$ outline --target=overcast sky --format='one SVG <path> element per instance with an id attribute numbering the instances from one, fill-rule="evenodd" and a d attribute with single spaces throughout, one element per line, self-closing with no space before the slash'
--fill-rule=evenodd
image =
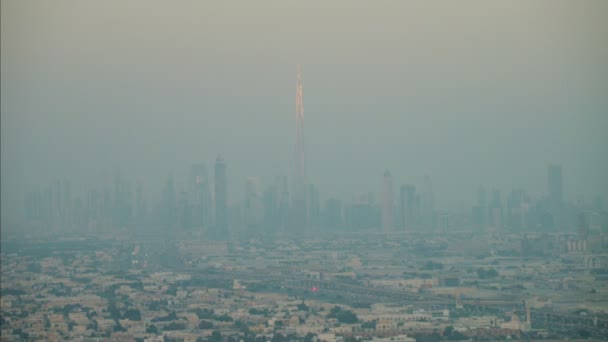
<path id="1" fill-rule="evenodd" d="M 101 184 L 119 167 L 126 177 L 142 181 L 150 198 L 157 198 L 166 177 L 172 173 L 178 179 L 187 173 L 190 163 L 205 161 L 210 169 L 218 152 L 227 160 L 231 202 L 240 201 L 246 176 L 258 176 L 265 186 L 276 176 L 293 174 L 294 157 L 296 64 L 303 64 L 307 180 L 319 186 L 323 197 L 338 196 L 347 200 L 354 192 L 379 191 L 384 170 L 390 169 L 397 186 L 403 182 L 421 185 L 425 173 L 431 176 L 439 208 L 467 208 L 473 200 L 477 183 L 501 189 L 524 188 L 534 195 L 546 193 L 546 168 L 549 163 L 563 164 L 565 198 L 608 196 L 608 1 L 480 1 L 67 1 L 3 0 L 1 11 L 1 170 L 2 220 L 22 210 L 23 191 L 61 177 L 71 179 L 77 191 Z"/>

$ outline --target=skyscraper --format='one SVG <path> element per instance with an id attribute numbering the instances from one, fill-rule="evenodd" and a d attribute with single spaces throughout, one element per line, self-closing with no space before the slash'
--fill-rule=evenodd
<path id="1" fill-rule="evenodd" d="M 476 205 L 472 209 L 472 221 L 475 225 L 477 229 L 482 229 L 486 228 L 487 221 L 488 215 L 488 209 L 486 192 L 485 188 L 480 184 L 477 189 L 477 201 Z"/>
<path id="2" fill-rule="evenodd" d="M 439 222 L 439 227 L 438 227 L 442 233 L 446 234 L 449 232 L 450 228 L 450 214 L 446 212 L 442 212 L 438 214 Z"/>
<path id="3" fill-rule="evenodd" d="M 227 221 L 227 189 L 226 166 L 224 159 L 219 154 L 215 163 L 214 177 L 215 187 L 214 189 L 215 193 L 215 232 L 214 237 L 220 238 L 227 237 Z"/>
<path id="4" fill-rule="evenodd" d="M 268 186 L 264 192 L 264 203 L 265 223 L 266 229 L 270 232 L 276 232 L 280 225 L 280 190 L 280 180 L 277 176 L 273 185 Z"/>
<path id="5" fill-rule="evenodd" d="M 143 222 L 146 215 L 146 205 L 143 192 L 143 186 L 140 182 L 136 185 L 135 194 L 135 216 L 137 220 L 137 222 L 141 224 Z"/>
<path id="6" fill-rule="evenodd" d="M 326 229 L 335 231 L 337 230 L 341 230 L 343 227 L 342 202 L 339 199 L 331 198 L 326 201 L 324 216 L 324 224 Z"/>
<path id="7" fill-rule="evenodd" d="M 320 223 L 320 208 L 319 193 L 316 188 L 313 184 L 307 184 L 307 200 L 306 204 L 307 212 L 307 223 L 309 227 L 317 227 Z"/>
<path id="8" fill-rule="evenodd" d="M 382 199 L 382 228 L 384 233 L 388 233 L 392 231 L 394 227 L 393 220 L 394 216 L 393 209 L 394 204 L 393 201 L 393 183 L 391 174 L 387 168 L 384 174 L 383 180 Z"/>
<path id="9" fill-rule="evenodd" d="M 416 186 L 409 184 L 405 184 L 400 187 L 400 192 L 399 213 L 401 229 L 405 230 L 413 228 L 415 220 L 416 204 Z"/>
<path id="10" fill-rule="evenodd" d="M 435 209 L 434 196 L 431 179 L 429 175 L 425 175 L 423 187 L 422 192 L 422 217 L 423 223 L 427 226 L 431 227 L 435 227 Z"/>
<path id="11" fill-rule="evenodd" d="M 212 221 L 211 206 L 211 195 L 207 167 L 203 162 L 198 164 L 193 164 L 191 168 L 190 182 L 190 186 L 192 209 L 192 215 L 193 225 L 196 227 L 203 227 L 207 228 L 211 226 Z"/>
<path id="12" fill-rule="evenodd" d="M 245 181 L 245 190 L 244 217 L 246 226 L 251 229 L 257 229 L 261 225 L 264 214 L 264 210 L 263 206 L 262 197 L 260 191 L 259 179 L 255 177 L 247 177 Z"/>
<path id="13" fill-rule="evenodd" d="M 302 75 L 301 66 L 298 64 L 297 73 L 296 96 L 296 131 L 295 154 L 295 172 L 292 205 L 290 216 L 291 228 L 299 231 L 306 227 L 307 221 L 306 195 L 305 176 L 304 138 L 304 117 L 303 100 Z"/>
<path id="14" fill-rule="evenodd" d="M 289 221 L 290 207 L 290 193 L 288 184 L 288 180 L 286 176 L 283 176 L 280 182 L 279 187 L 279 231 L 286 231 Z"/>
<path id="15" fill-rule="evenodd" d="M 298 64 L 297 71 L 296 100 L 296 132 L 295 155 L 295 179 L 294 177 L 295 185 L 295 197 L 298 198 L 305 199 L 305 170 L 304 147 L 304 139 L 303 135 L 304 125 L 303 92 L 302 85 L 302 73 L 301 66 Z"/>
<path id="16" fill-rule="evenodd" d="M 493 228 L 498 229 L 502 229 L 503 219 L 503 208 L 501 196 L 500 191 L 495 188 L 492 193 L 492 199 L 489 205 L 490 215 L 490 220 Z"/>
<path id="17" fill-rule="evenodd" d="M 176 195 L 173 177 L 174 176 L 170 176 L 167 180 L 164 188 L 163 189 L 161 203 L 161 212 L 160 210 L 161 221 L 164 226 L 168 228 L 173 228 L 175 224 L 177 216 L 176 199 Z"/>
<path id="18" fill-rule="evenodd" d="M 372 193 L 358 194 L 353 200 L 353 203 L 345 208 L 345 214 L 349 230 L 361 230 L 373 228 L 376 229 L 381 226 L 381 216 L 377 206 L 374 203 Z"/>
<path id="19" fill-rule="evenodd" d="M 521 230 L 524 225 L 523 205 L 525 197 L 525 194 L 523 190 L 512 190 L 507 197 L 506 202 L 506 211 L 503 216 L 504 216 L 506 225 L 512 230 Z"/>

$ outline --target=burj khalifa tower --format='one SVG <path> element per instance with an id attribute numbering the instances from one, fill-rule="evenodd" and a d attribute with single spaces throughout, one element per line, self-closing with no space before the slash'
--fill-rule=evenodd
<path id="1" fill-rule="evenodd" d="M 291 218 L 292 229 L 299 231 L 306 227 L 308 219 L 306 188 L 305 167 L 304 138 L 303 134 L 304 128 L 304 113 L 303 102 L 302 73 L 301 66 L 298 64 L 297 71 L 296 98 L 296 131 L 295 154 L 295 166 L 294 189 L 292 200 L 292 213 Z"/>

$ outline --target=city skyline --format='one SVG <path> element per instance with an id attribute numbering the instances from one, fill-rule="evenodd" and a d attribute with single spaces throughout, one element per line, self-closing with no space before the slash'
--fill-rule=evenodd
<path id="1" fill-rule="evenodd" d="M 212 236 L 225 238 L 228 230 L 229 208 L 238 208 L 243 210 L 242 225 L 258 226 L 263 223 L 260 217 L 262 210 L 270 210 L 261 203 L 255 203 L 251 201 L 261 201 L 260 185 L 264 185 L 267 192 L 271 183 L 261 183 L 258 178 L 261 175 L 248 175 L 243 178 L 245 187 L 228 187 L 228 183 L 239 184 L 228 179 L 225 161 L 220 153 L 215 160 L 214 172 L 210 181 L 205 162 L 191 164 L 190 173 L 178 180 L 176 186 L 174 172 L 170 173 L 160 198 L 161 208 L 168 202 L 175 202 L 177 206 L 190 201 L 195 205 L 187 210 L 198 213 L 192 222 L 185 224 L 202 224 L 207 229 L 212 229 Z M 460 215 L 472 206 L 479 205 L 479 192 L 475 203 L 475 195 L 471 192 L 460 198 L 458 208 L 449 206 L 435 207 L 435 197 L 429 174 L 425 172 L 423 181 L 417 185 L 423 191 L 416 195 L 416 183 L 409 179 L 393 184 L 393 177 L 387 168 L 381 186 L 375 189 L 371 183 L 365 188 L 352 188 L 349 193 L 338 196 L 332 194 L 332 190 L 321 188 L 321 199 L 328 201 L 328 206 L 340 205 L 340 220 L 346 221 L 343 205 L 357 204 L 356 195 L 362 193 L 376 194 L 381 200 L 381 220 L 377 223 L 380 230 L 386 233 L 411 229 L 414 224 L 413 208 L 417 208 L 420 222 L 429 227 L 434 227 L 439 217 L 439 210 L 443 211 L 442 216 L 445 220 L 445 211 Z M 314 180 L 308 180 L 305 175 L 304 116 L 303 106 L 302 67 L 298 63 L 296 77 L 296 109 L 295 122 L 296 128 L 295 139 L 293 179 L 288 182 L 288 176 L 283 176 L 291 213 L 285 215 L 292 216 L 287 225 L 301 226 L 297 229 L 308 229 L 311 222 L 310 212 L 312 203 L 310 196 L 316 196 L 318 203 L 319 193 L 315 187 Z M 513 185 L 505 189 L 505 193 L 517 191 L 536 201 L 546 199 L 554 212 L 566 202 L 582 203 L 583 198 L 578 193 L 564 199 L 563 189 L 562 164 L 549 163 L 548 168 L 546 188 L 539 193 L 529 193 L 527 189 Z M 125 191 L 129 192 L 128 196 L 132 197 L 130 183 L 128 190 L 116 180 L 125 178 L 118 167 L 114 170 L 114 203 L 121 209 L 132 204 L 134 217 L 143 214 L 146 202 L 155 203 L 158 197 L 150 194 L 147 190 L 155 186 L 139 181 L 135 183 L 135 203 L 127 204 Z M 496 214 L 490 211 L 486 220 L 494 220 L 493 225 L 498 228 L 502 228 L 503 213 Z M 28 188 L 24 201 L 26 204 L 33 199 L 31 194 L 44 188 L 41 183 Z M 602 200 L 601 194 L 585 198 L 587 207 Z M 494 185 L 486 184 L 493 190 L 494 202 L 501 201 L 500 189 Z M 55 179 L 65 185 L 69 197 L 71 184 L 70 180 L 64 177 Z M 90 187 L 75 199 L 81 200 L 82 196 L 91 197 Z M 177 208 L 175 213 L 169 214 L 179 221 L 182 209 Z M 21 221 L 23 217 L 14 216 L 10 217 L 16 222 Z M 317 209 L 317 220 L 321 219 L 319 210 L 322 206 Z M 106 180 L 102 188 L 111 186 Z M 255 224 L 251 223 L 252 217 L 257 217 Z M 127 218 L 121 217 L 118 222 L 124 222 Z M 230 188 L 243 190 L 228 192 Z M 400 197 L 395 202 L 394 192 Z M 496 206 L 491 208 L 502 208 L 502 203 Z M 211 210 L 216 211 L 211 216 Z"/>
<path id="2" fill-rule="evenodd" d="M 231 342 L 414 342 L 476 340 L 605 340 L 608 335 L 608 22 L 607 0 L 471 0 L 431 2 L 426 0 L 188 1 L 0 0 L 0 340 L 71 340 Z"/>
<path id="3" fill-rule="evenodd" d="M 390 168 L 396 183 L 420 183 L 425 173 L 433 179 L 439 207 L 459 207 L 462 195 L 482 182 L 503 189 L 520 187 L 541 195 L 545 190 L 545 165 L 558 162 L 564 169 L 564 197 L 607 195 L 606 114 L 605 39 L 604 1 L 577 6 L 567 1 L 497 4 L 473 1 L 447 8 L 426 2 L 342 5 L 299 3 L 290 8 L 261 5 L 195 5 L 190 9 L 162 4 L 148 7 L 149 15 L 139 15 L 138 6 L 112 3 L 77 6 L 66 0 L 49 5 L 10 1 L 2 3 L 2 72 L 1 163 L 3 218 L 21 208 L 23 194 L 32 186 L 65 176 L 72 180 L 74 191 L 84 191 L 88 184 L 111 180 L 114 167 L 147 185 L 149 195 L 160 194 L 165 177 L 174 172 L 176 180 L 188 177 L 183 165 L 204 161 L 210 166 L 218 152 L 231 162 L 227 177 L 235 182 L 256 174 L 265 185 L 276 176 L 293 175 L 294 133 L 294 66 L 301 62 L 306 72 L 306 177 L 335 197 L 347 199 L 359 184 L 369 184 L 367 191 L 377 190 L 377 173 Z M 155 17 L 163 17 L 178 24 L 159 29 Z M 232 196 L 242 197 L 242 187 L 228 189 Z M 269 37 L 263 45 L 252 44 L 260 37 Z M 141 25 L 130 25 L 135 17 Z"/>
<path id="4" fill-rule="evenodd" d="M 292 184 L 289 191 L 292 197 L 292 201 L 297 200 L 297 198 L 306 196 L 306 189 L 308 185 L 314 185 L 314 180 L 308 181 L 306 175 L 304 136 L 304 121 L 302 75 L 302 68 L 300 64 L 297 64 L 296 87 L 296 109 L 295 122 L 296 128 L 295 139 L 293 179 L 288 183 Z M 386 212 L 388 209 L 383 205 L 382 222 L 383 230 L 390 231 L 396 228 L 403 228 L 405 217 L 398 217 L 394 216 L 395 203 L 401 206 L 404 200 L 402 192 L 400 195 L 400 202 L 395 202 L 394 199 L 384 199 L 385 195 L 384 192 L 388 190 L 385 183 L 380 188 L 376 189 L 370 184 L 367 190 L 361 189 L 351 189 L 349 193 L 344 192 L 337 196 L 333 190 L 321 189 L 327 200 L 336 199 L 347 202 L 354 196 L 362 191 L 378 192 L 378 195 L 385 201 L 389 201 L 393 203 L 390 213 Z M 562 166 L 553 162 L 547 164 L 549 171 L 547 181 L 548 186 L 539 192 L 533 193 L 532 197 L 539 198 L 547 196 L 554 206 L 558 203 L 564 202 L 562 175 Z M 182 192 L 194 183 L 198 184 L 209 182 L 205 161 L 201 164 L 192 164 L 192 169 L 190 174 L 182 173 L 182 177 L 178 177 L 178 183 L 176 193 Z M 241 202 L 240 199 L 249 196 L 247 184 L 244 188 L 234 187 L 238 190 L 232 190 L 229 197 L 227 190 L 221 190 L 220 193 L 221 202 L 225 202 L 234 205 Z M 221 189 L 227 188 L 226 185 L 228 181 L 225 171 L 218 171 L 222 173 L 219 180 L 216 180 L 218 169 L 218 164 L 225 165 L 222 157 L 219 154 L 215 161 L 216 171 L 212 179 L 216 185 L 209 191 L 213 191 L 219 184 Z M 459 207 L 444 206 L 443 209 L 450 210 L 456 212 L 475 203 L 474 196 L 467 195 L 465 199 L 459 198 Z M 140 202 L 145 200 L 154 201 L 155 196 L 148 193 L 143 194 L 142 186 L 142 182 L 138 180 L 136 192 Z M 435 212 L 434 203 L 434 198 L 430 199 L 423 196 L 422 210 L 427 212 L 427 214 L 422 215 L 428 217 L 430 212 Z M 417 184 L 423 189 L 430 189 L 425 192 L 432 194 L 429 174 L 425 171 L 423 181 Z M 405 179 L 394 189 L 401 191 L 399 186 L 415 187 L 415 185 L 411 185 L 413 179 Z M 215 207 L 215 217 L 225 216 L 227 213 L 220 214 L 228 209 L 222 209 L 223 205 L 218 206 L 216 202 Z M 581 194 L 569 193 L 568 201 L 578 201 L 582 199 Z M 586 198 L 588 203 L 597 200 L 598 196 L 603 197 L 597 193 Z M 253 177 L 258 177 L 261 175 L 252 175 L 248 174 L 242 178 L 247 182 Z M 509 191 L 511 189 L 524 189 L 513 184 L 503 190 Z M 120 167 L 115 166 L 114 177 L 119 177 L 120 173 Z M 170 181 L 175 182 L 174 171 L 169 174 Z M 41 183 L 30 187 L 26 192 L 41 186 Z M 391 179 L 392 177 L 387 169 L 385 173 L 385 180 L 382 182 L 387 182 L 386 178 L 388 172 Z M 109 186 L 108 177 L 106 176 L 105 186 Z M 395 190 L 391 188 L 391 194 L 386 196 L 393 196 L 392 192 Z M 65 182 L 67 178 L 58 178 Z M 493 189 L 497 189 L 495 185 L 490 185 Z M 272 175 L 276 178 L 279 175 Z M 471 187 L 480 185 L 474 184 Z M 403 212 L 398 215 L 405 215 Z M 227 223 L 220 223 L 221 226 Z M 147 185 L 154 188 L 151 184 Z M 299 199 L 306 202 L 307 200 Z M 389 183 L 392 184 L 392 179 Z M 226 191 L 225 195 L 222 193 Z"/>
<path id="5" fill-rule="evenodd" d="M 423 186 L 408 184 L 394 184 L 392 174 L 386 169 L 378 191 L 367 192 L 359 188 L 347 200 L 325 195 L 313 184 L 307 184 L 305 201 L 298 198 L 286 177 L 276 178 L 274 183 L 262 185 L 257 177 L 247 177 L 241 185 L 245 190 L 242 198 L 229 198 L 227 189 L 235 186 L 226 177 L 227 164 L 220 154 L 215 161 L 213 183 L 209 179 L 205 164 L 191 164 L 190 188 L 176 187 L 173 176 L 167 177 L 161 197 L 149 200 L 145 196 L 145 186 L 117 173 L 111 185 L 93 186 L 83 194 L 73 193 L 70 180 L 58 180 L 29 191 L 23 203 L 24 215 L 17 226 L 46 227 L 54 230 L 63 225 L 67 230 L 88 234 L 98 229 L 107 230 L 110 226 L 134 228 L 136 232 L 147 226 L 167 232 L 194 231 L 213 239 L 233 239 L 239 234 L 306 234 L 321 230 L 350 232 L 363 231 L 374 231 L 386 234 L 454 228 L 459 230 L 471 225 L 478 230 L 493 229 L 508 232 L 573 232 L 580 229 L 582 220 L 592 220 L 595 228 L 601 227 L 605 205 L 602 197 L 571 200 L 561 198 L 563 183 L 561 165 L 548 165 L 546 175 L 547 193 L 542 196 L 535 196 L 524 189 L 514 188 L 503 191 L 492 186 L 487 186 L 492 196 L 486 197 L 486 186 L 482 185 L 466 196 L 477 197 L 465 210 L 451 210 L 435 206 L 435 195 L 430 177 L 426 174 Z"/>

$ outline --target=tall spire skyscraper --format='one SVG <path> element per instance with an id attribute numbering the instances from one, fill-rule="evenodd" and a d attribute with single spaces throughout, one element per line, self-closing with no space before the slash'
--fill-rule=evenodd
<path id="1" fill-rule="evenodd" d="M 291 228 L 297 231 L 302 231 L 306 226 L 307 220 L 305 167 L 304 144 L 303 129 L 304 131 L 304 119 L 303 98 L 301 65 L 298 65 L 297 70 L 296 99 L 296 132 L 295 155 L 295 170 L 294 185 L 292 201 L 291 220 Z"/>
<path id="2" fill-rule="evenodd" d="M 297 70 L 296 101 L 296 132 L 295 155 L 295 195 L 297 199 L 305 199 L 305 166 L 303 133 L 304 127 L 303 89 L 302 88 L 302 74 L 301 65 L 298 65 Z"/>

